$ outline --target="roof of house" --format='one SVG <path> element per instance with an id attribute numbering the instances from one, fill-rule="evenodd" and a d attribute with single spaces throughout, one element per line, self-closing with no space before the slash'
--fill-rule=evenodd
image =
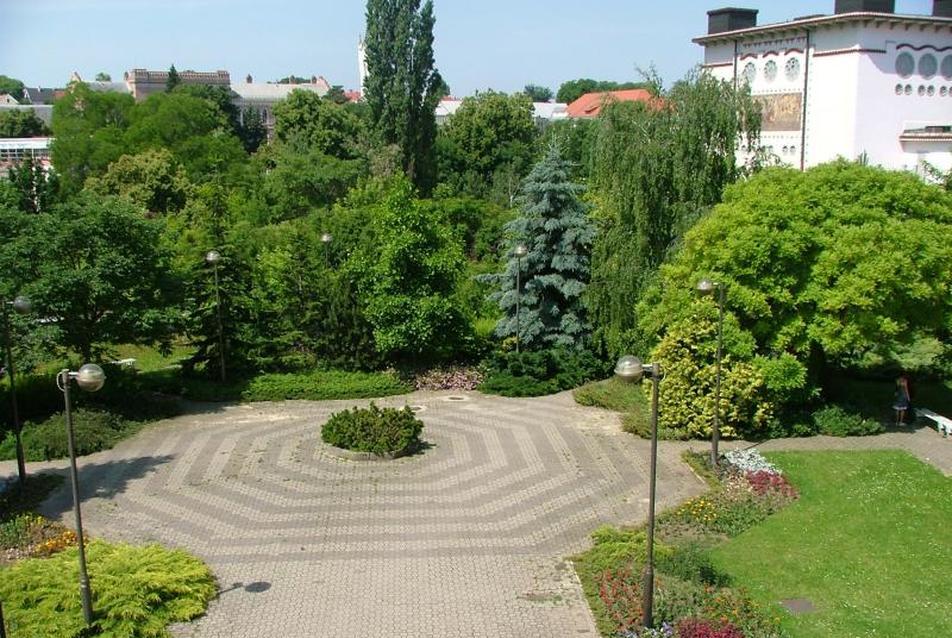
<path id="1" fill-rule="evenodd" d="M 567 106 L 568 117 L 576 118 L 597 117 L 605 103 L 612 101 L 654 103 L 656 99 L 651 92 L 645 89 L 628 89 L 615 91 L 588 93 L 583 95 Z"/>
<path id="2" fill-rule="evenodd" d="M 98 92 L 131 93 L 129 86 L 124 82 L 102 81 L 88 81 L 84 83 L 93 91 Z"/>
<path id="3" fill-rule="evenodd" d="M 33 111 L 37 118 L 44 122 L 47 126 L 51 126 L 52 122 L 53 105 L 16 105 L 0 104 L 0 111 L 29 110 Z"/>
<path id="4" fill-rule="evenodd" d="M 940 25 L 952 25 L 952 18 L 924 15 L 909 15 L 890 13 L 868 12 L 851 12 L 829 15 L 813 15 L 782 22 L 700 36 L 693 39 L 694 43 L 705 45 L 720 41 L 730 41 L 750 36 L 759 36 L 766 33 L 789 31 L 800 31 L 811 28 L 831 26 L 841 26 L 853 22 L 867 22 L 872 21 L 885 24 L 900 25 L 915 25 L 924 29 L 928 27 Z"/>
<path id="5" fill-rule="evenodd" d="M 41 88 L 34 88 L 26 87 L 24 90 L 24 98 L 23 102 L 35 105 L 46 104 L 52 104 L 55 99 L 62 97 L 65 93 L 65 89 Z"/>
<path id="6" fill-rule="evenodd" d="M 258 101 L 273 101 L 285 99 L 295 90 L 310 91 L 322 96 L 327 93 L 328 89 L 324 83 L 310 84 L 283 84 L 261 83 L 232 83 L 231 90 L 245 100 Z"/>

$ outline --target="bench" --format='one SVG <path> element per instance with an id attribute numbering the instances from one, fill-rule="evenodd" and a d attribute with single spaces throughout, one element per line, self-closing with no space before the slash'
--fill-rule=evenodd
<path id="1" fill-rule="evenodd" d="M 129 368 L 134 369 L 137 361 L 135 358 L 124 358 L 126 359 L 114 360 L 111 363 L 120 367 L 125 368 Z"/>
<path id="2" fill-rule="evenodd" d="M 938 431 L 943 434 L 944 437 L 948 437 L 952 432 L 952 420 L 927 409 L 921 408 L 923 409 L 914 409 L 917 416 L 929 419 L 935 422 Z"/>

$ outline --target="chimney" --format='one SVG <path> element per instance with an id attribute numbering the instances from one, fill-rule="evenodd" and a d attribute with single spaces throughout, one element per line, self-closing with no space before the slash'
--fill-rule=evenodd
<path id="1" fill-rule="evenodd" d="M 952 18 L 952 0 L 934 0 L 933 7 L 933 17 Z"/>
<path id="2" fill-rule="evenodd" d="M 253 83 L 253 78 L 251 74 L 247 74 L 246 79 L 246 83 L 249 84 Z"/>
<path id="3" fill-rule="evenodd" d="M 835 5 L 835 13 L 839 14 L 857 12 L 885 13 L 895 13 L 895 0 L 836 0 Z"/>
<path id="4" fill-rule="evenodd" d="M 708 32 L 709 35 L 737 30 L 751 28 L 757 26 L 757 20 L 758 10 L 753 9 L 733 8 L 724 8 L 708 11 L 708 21 L 709 25 Z"/>

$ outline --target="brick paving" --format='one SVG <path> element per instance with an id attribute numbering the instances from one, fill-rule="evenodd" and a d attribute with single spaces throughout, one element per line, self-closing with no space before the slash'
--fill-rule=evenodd
<path id="1" fill-rule="evenodd" d="M 332 412 L 365 402 L 294 402 L 213 407 L 152 426 L 112 450 L 81 458 L 84 522 L 90 533 L 113 540 L 154 541 L 186 548 L 209 562 L 223 591 L 202 619 L 173 629 L 176 636 L 208 638 L 278 637 L 509 637 L 598 636 L 568 556 L 589 547 L 589 534 L 601 524 L 643 521 L 647 506 L 648 443 L 620 433 L 617 415 L 575 405 L 569 394 L 537 399 L 508 399 L 467 393 L 462 401 L 451 400 L 449 393 L 419 393 L 377 402 L 382 405 L 419 405 L 429 448 L 420 454 L 391 461 L 353 461 L 333 453 L 319 441 L 319 427 Z M 659 503 L 662 508 L 699 494 L 705 487 L 679 459 L 681 446 L 669 446 L 659 456 Z M 44 504 L 43 513 L 71 523 L 70 496 L 66 485 Z M 0 463 L 0 477 L 14 469 Z"/>
<path id="2" fill-rule="evenodd" d="M 588 534 L 602 523 L 638 523 L 645 519 L 649 443 L 621 433 L 617 415 L 575 405 L 568 393 L 536 399 L 508 399 L 468 393 L 455 402 L 449 393 L 420 393 L 378 401 L 379 405 L 418 405 L 430 448 L 418 455 L 386 462 L 347 460 L 319 442 L 319 428 L 331 413 L 366 401 L 298 402 L 228 406 L 197 406 L 192 414 L 156 424 L 111 450 L 80 459 L 84 520 L 91 533 L 113 540 L 152 541 L 187 548 L 211 564 L 223 590 L 204 618 L 172 629 L 178 638 L 314 637 L 507 637 L 598 636 L 579 585 L 565 557 L 589 547 Z M 788 439 L 760 443 L 761 450 L 904 449 L 952 475 L 952 443 L 923 424 L 875 437 Z M 659 509 L 701 493 L 706 488 L 679 459 L 684 448 L 705 449 L 705 443 L 661 442 L 659 457 Z M 64 486 L 44 504 L 43 513 L 72 523 L 68 486 Z M 64 471 L 65 463 L 30 464 L 30 470 Z M 14 463 L 2 462 L 0 478 L 15 473 Z M 725 449 L 756 445 L 743 442 L 724 442 Z"/>

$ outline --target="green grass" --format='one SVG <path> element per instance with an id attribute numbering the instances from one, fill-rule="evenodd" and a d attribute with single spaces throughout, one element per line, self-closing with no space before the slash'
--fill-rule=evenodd
<path id="1" fill-rule="evenodd" d="M 952 616 L 949 612 L 949 597 L 952 590 L 952 480 L 904 452 L 879 451 L 871 452 L 845 452 L 775 453 L 767 455 L 800 490 L 802 499 L 764 522 L 713 550 L 714 563 L 765 603 L 790 598 L 809 598 L 817 608 L 817 613 L 785 618 L 784 625 L 791 638 L 830 636 L 841 638 L 878 636 L 931 637 L 952 635 Z"/>

